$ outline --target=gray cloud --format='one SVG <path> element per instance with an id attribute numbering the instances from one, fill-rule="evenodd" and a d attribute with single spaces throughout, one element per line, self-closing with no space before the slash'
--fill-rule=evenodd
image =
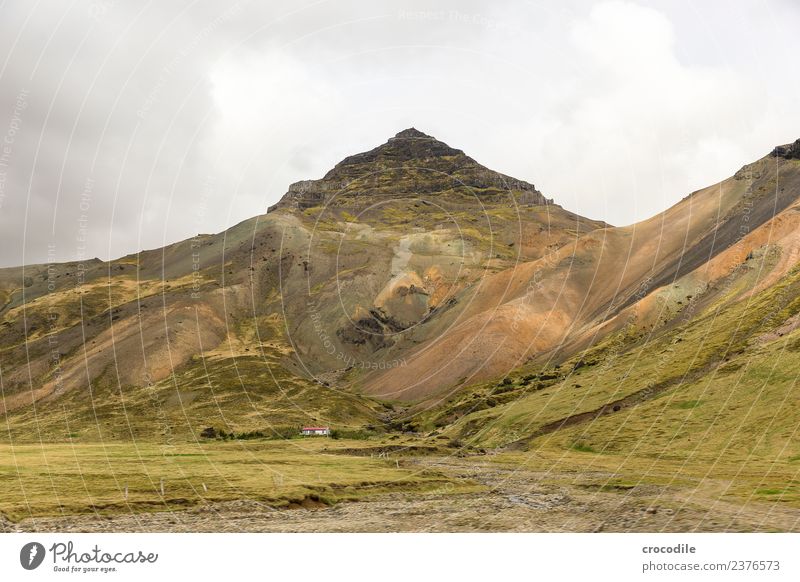
<path id="1" fill-rule="evenodd" d="M 48 0 L 35 5 L 21 1 L 3 4 L 0 27 L 0 140 L 5 140 L 0 159 L 0 264 L 9 265 L 96 256 L 109 258 L 226 227 L 261 212 L 284 193 L 289 182 L 318 177 L 345 155 L 372 147 L 411 124 L 462 149 L 486 165 L 530 181 L 567 208 L 620 225 L 657 213 L 690 191 L 721 179 L 774 146 L 800 137 L 796 67 L 800 13 L 794 2 L 621 2 L 341 1 L 322 2 L 158 3 L 154 5 L 97 0 L 70 5 Z"/>

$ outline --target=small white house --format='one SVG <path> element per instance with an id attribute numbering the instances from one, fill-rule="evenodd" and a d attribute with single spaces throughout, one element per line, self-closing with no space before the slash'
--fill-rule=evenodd
<path id="1" fill-rule="evenodd" d="M 301 430 L 301 434 L 305 436 L 330 436 L 330 427 L 303 427 Z"/>

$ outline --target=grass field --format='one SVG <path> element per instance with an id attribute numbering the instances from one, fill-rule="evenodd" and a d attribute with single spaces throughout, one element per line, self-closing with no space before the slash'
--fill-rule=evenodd
<path id="1" fill-rule="evenodd" d="M 800 465 L 796 462 L 773 463 L 759 459 L 724 459 L 717 462 L 693 458 L 684 460 L 657 456 L 612 453 L 586 444 L 567 446 L 555 439 L 539 443 L 537 448 L 524 452 L 510 452 L 490 458 L 493 463 L 511 468 L 520 467 L 541 472 L 541 483 L 625 494 L 650 488 L 669 493 L 685 503 L 730 503 L 741 507 L 776 506 L 798 509 L 800 505 Z"/>
<path id="2" fill-rule="evenodd" d="M 72 531 L 171 531 L 174 526 L 184 530 L 215 531 L 222 526 L 237 531 L 403 531 L 423 529 L 481 531 L 593 531 L 602 522 L 609 531 L 795 531 L 800 523 L 794 464 L 772 465 L 759 460 L 739 465 L 630 455 L 595 449 L 593 445 L 566 447 L 556 440 L 538 441 L 530 450 L 501 452 L 489 455 L 463 455 L 464 451 L 434 447 L 430 442 L 409 437 L 402 440 L 371 439 L 366 441 L 315 439 L 292 441 L 215 441 L 166 447 L 152 443 L 1 445 L 0 451 L 0 527 L 37 531 L 79 528 Z M 268 509 L 323 509 L 336 506 L 334 511 L 275 512 Z M 389 443 L 407 448 L 387 454 Z M 648 508 L 657 508 L 657 519 L 653 522 Z"/>
<path id="3" fill-rule="evenodd" d="M 325 505 L 368 498 L 374 495 L 395 491 L 422 492 L 446 488 L 448 492 L 466 491 L 477 487 L 469 483 L 456 484 L 438 472 L 407 468 L 402 457 L 382 457 L 369 449 L 375 444 L 367 441 L 335 441 L 327 439 L 303 439 L 290 441 L 235 441 L 167 446 L 145 443 L 0 445 L 0 513 L 13 522 L 27 517 L 90 514 L 108 515 L 183 509 L 207 503 L 243 499 L 259 501 L 274 507 Z"/>

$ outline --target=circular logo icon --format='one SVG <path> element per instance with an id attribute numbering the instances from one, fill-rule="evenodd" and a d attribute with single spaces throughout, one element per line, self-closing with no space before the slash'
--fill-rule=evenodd
<path id="1" fill-rule="evenodd" d="M 45 557 L 45 549 L 43 545 L 37 542 L 30 542 L 23 546 L 20 552 L 20 562 L 23 568 L 27 570 L 33 570 L 40 566 Z"/>

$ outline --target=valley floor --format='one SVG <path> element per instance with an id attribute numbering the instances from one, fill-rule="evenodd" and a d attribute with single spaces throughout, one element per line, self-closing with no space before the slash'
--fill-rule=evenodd
<path id="1" fill-rule="evenodd" d="M 503 455 L 450 456 L 437 455 L 378 460 L 367 456 L 350 457 L 337 454 L 324 456 L 343 460 L 342 468 L 351 463 L 373 466 L 378 463 L 415 478 L 410 481 L 409 490 L 390 491 L 384 484 L 381 491 L 328 505 L 308 496 L 278 508 L 274 502 L 239 499 L 207 501 L 183 508 L 140 512 L 102 509 L 80 515 L 38 516 L 23 517 L 15 522 L 0 518 L 0 531 L 105 532 L 135 531 L 150 532 L 453 532 L 681 532 L 800 531 L 800 509 L 779 502 L 736 498 L 730 499 L 718 493 L 731 488 L 727 480 L 703 478 L 690 485 L 642 483 L 621 486 L 618 475 L 597 469 L 572 467 L 562 471 L 549 464 L 546 470 L 538 463 L 520 464 L 517 458 L 504 459 Z M 421 485 L 428 479 L 437 484 L 432 488 Z"/>

